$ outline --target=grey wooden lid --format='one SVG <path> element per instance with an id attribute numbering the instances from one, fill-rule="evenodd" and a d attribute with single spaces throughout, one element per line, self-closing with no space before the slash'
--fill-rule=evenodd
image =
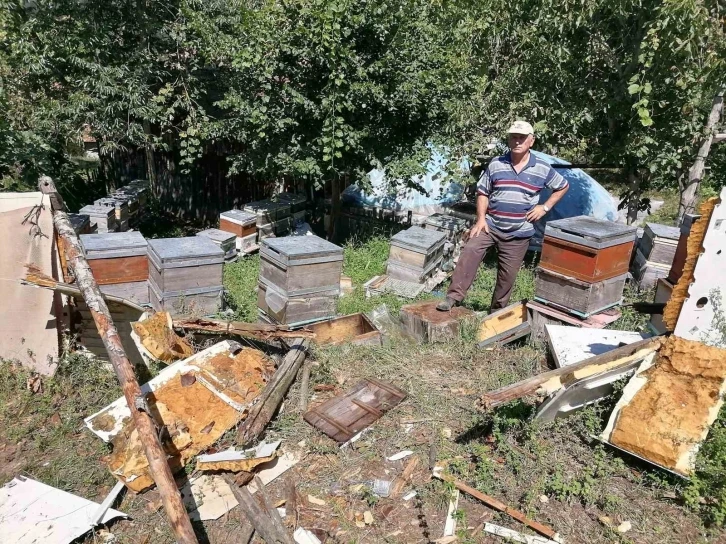
<path id="1" fill-rule="evenodd" d="M 268 257 L 285 265 L 308 264 L 343 260 L 343 249 L 336 245 L 317 236 L 293 236 L 263 239 L 261 243 L 260 252 Z"/>
<path id="2" fill-rule="evenodd" d="M 255 223 L 257 218 L 257 214 L 241 210 L 235 209 L 220 213 L 220 217 L 231 222 L 237 224 L 244 226 L 248 226 Z"/>
<path id="3" fill-rule="evenodd" d="M 224 262 L 224 251 L 208 238 L 201 236 L 190 237 L 155 239 L 148 240 L 148 254 L 151 259 L 162 266 L 166 264 L 181 264 L 191 261 L 200 261 L 196 264 L 212 264 Z"/>
<path id="4" fill-rule="evenodd" d="M 391 245 L 408 249 L 421 253 L 427 253 L 439 245 L 444 243 L 447 234 L 442 232 L 430 229 L 425 229 L 418 226 L 413 226 L 406 230 L 398 233 L 391 238 Z"/>
<path id="5" fill-rule="evenodd" d="M 454 231 L 462 230 L 466 228 L 468 221 L 465 219 L 441 213 L 435 213 L 426 218 L 425 224 Z"/>
<path id="6" fill-rule="evenodd" d="M 603 248 L 635 240 L 637 228 L 636 227 L 610 221 L 598 219 L 588 216 L 577 216 L 564 219 L 549 221 L 546 226 L 545 235 L 570 241 L 591 247 Z"/>
<path id="7" fill-rule="evenodd" d="M 268 199 L 256 201 L 245 204 L 244 210 L 250 212 L 255 213 L 259 215 L 263 215 L 271 211 L 282 210 L 289 209 L 289 203 L 274 202 Z"/>
<path id="8" fill-rule="evenodd" d="M 284 192 L 276 195 L 273 198 L 274 201 L 279 202 L 293 204 L 298 204 L 307 202 L 307 197 L 305 195 L 294 193 Z"/>
<path id="9" fill-rule="evenodd" d="M 115 208 L 92 205 L 87 205 L 79 210 L 79 214 L 84 214 L 90 217 L 100 217 L 109 218 L 113 216 L 115 217 Z"/>
<path id="10" fill-rule="evenodd" d="M 109 197 L 104 197 L 93 202 L 96 206 L 116 208 L 120 208 L 127 205 L 126 200 Z"/>
<path id="11" fill-rule="evenodd" d="M 680 236 L 680 228 L 676 227 L 653 223 L 646 223 L 645 232 L 650 232 L 654 237 L 665 238 L 672 240 L 678 240 Z"/>
<path id="12" fill-rule="evenodd" d="M 79 236 L 82 245 L 87 258 L 92 259 L 99 259 L 125 257 L 145 255 L 147 251 L 147 242 L 141 233 L 137 232 L 116 232 L 112 233 L 90 234 L 83 234 Z"/>
<path id="13" fill-rule="evenodd" d="M 90 225 L 90 219 L 89 215 L 85 214 L 79 214 L 69 213 L 68 216 L 71 225 L 76 232 L 77 233 L 83 228 L 87 225 Z"/>
<path id="14" fill-rule="evenodd" d="M 234 242 L 237 236 L 233 233 L 228 232 L 215 228 L 210 228 L 196 233 L 196 236 L 202 236 L 210 239 L 217 243 Z"/>

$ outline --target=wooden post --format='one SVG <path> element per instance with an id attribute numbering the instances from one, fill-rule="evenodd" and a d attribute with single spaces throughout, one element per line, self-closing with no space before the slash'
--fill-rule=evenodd
<path id="1" fill-rule="evenodd" d="M 199 544 L 195 534 L 161 444 L 158 438 L 158 431 L 149 411 L 146 398 L 142 393 L 135 376 L 133 367 L 127 357 L 103 296 L 92 274 L 90 267 L 83 254 L 79 239 L 71 225 L 62 199 L 58 193 L 53 182 L 49 177 L 43 176 L 39 182 L 40 191 L 50 196 L 55 228 L 60 238 L 64 240 L 68 264 L 76 277 L 76 282 L 90 311 L 115 371 L 130 410 L 147 458 L 151 475 L 159 490 L 166 513 L 178 544 Z"/>
<path id="2" fill-rule="evenodd" d="M 678 223 L 681 223 L 685 214 L 694 213 L 697 195 L 698 190 L 704 173 L 706 160 L 709 154 L 711 146 L 714 142 L 714 129 L 720 118 L 723 107 L 724 90 L 723 89 L 713 98 L 712 109 L 706 123 L 704 133 L 694 163 L 689 170 L 687 180 L 680 182 L 680 190 L 681 194 L 679 206 L 678 219 Z"/>

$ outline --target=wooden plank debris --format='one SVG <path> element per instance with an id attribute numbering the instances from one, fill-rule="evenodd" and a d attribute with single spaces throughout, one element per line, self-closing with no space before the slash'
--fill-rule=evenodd
<path id="1" fill-rule="evenodd" d="M 502 345 L 523 337 L 530 333 L 531 327 L 529 320 L 529 313 L 527 307 L 527 301 L 523 301 L 508 306 L 489 315 L 484 317 L 480 325 L 477 337 L 478 343 L 478 347 L 485 347 L 495 344 Z"/>
<path id="2" fill-rule="evenodd" d="M 262 442 L 254 448 L 240 451 L 232 450 L 223 451 L 211 454 L 199 455 L 196 459 L 196 466 L 197 470 L 224 470 L 230 472 L 236 472 L 243 471 L 250 472 L 256 467 L 273 460 L 276 456 L 276 451 L 280 444 L 280 440 L 272 443 L 268 443 Z"/>
<path id="3" fill-rule="evenodd" d="M 371 378 L 366 378 L 357 383 L 352 389 L 342 395 L 334 397 L 313 408 L 304 414 L 305 421 L 340 443 L 344 443 L 369 426 L 406 398 L 407 394 L 403 391 L 387 383 Z"/>
<path id="4" fill-rule="evenodd" d="M 514 530 L 486 522 L 483 529 L 485 532 L 499 536 L 504 538 L 511 542 L 517 542 L 527 544 L 556 544 L 556 541 L 532 535 L 526 535 Z"/>
<path id="5" fill-rule="evenodd" d="M 203 333 L 233 335 L 256 338 L 262 340 L 269 340 L 275 338 L 315 338 L 316 334 L 308 329 L 290 330 L 289 326 L 257 323 L 257 324 L 232 321 L 228 321 L 206 318 L 178 318 L 173 321 L 173 327 L 181 329 Z"/>
<path id="6" fill-rule="evenodd" d="M 168 363 L 189 357 L 194 354 L 194 349 L 185 339 L 177 335 L 173 329 L 171 315 L 167 312 L 157 312 L 143 320 L 131 323 L 132 328 L 140 344 L 154 360 Z"/>
<path id="7" fill-rule="evenodd" d="M 496 510 L 506 514 L 550 539 L 557 540 L 558 535 L 552 528 L 528 518 L 520 511 L 510 507 L 497 499 L 481 492 L 450 476 L 443 473 L 443 467 L 435 467 L 432 475 L 436 478 L 453 484 L 455 488 L 481 501 L 488 506 Z"/>
<path id="8" fill-rule="evenodd" d="M 608 329 L 577 328 L 569 326 L 548 324 L 545 327 L 549 349 L 556 367 L 569 366 L 587 359 L 614 349 L 624 344 L 629 344 L 649 338 L 652 334 Z"/>
<path id="9" fill-rule="evenodd" d="M 535 393 L 541 388 L 545 394 L 550 394 L 566 385 L 584 377 L 627 365 L 636 360 L 641 360 L 651 353 L 657 350 L 661 342 L 661 337 L 654 337 L 630 344 L 596 356 L 570 366 L 560 368 L 534 376 L 485 394 L 480 399 L 481 406 L 488 409 L 494 408 L 513 400 Z"/>
<path id="10" fill-rule="evenodd" d="M 64 203 L 51 179 L 44 176 L 39 179 L 39 189 L 50 196 L 55 228 L 59 236 L 64 239 L 68 264 L 72 269 L 78 285 L 89 308 L 115 371 L 123 390 L 127 413 L 131 418 L 136 429 L 140 455 L 148 465 L 151 482 L 157 484 L 172 530 L 180 544 L 194 544 L 198 542 L 183 504 L 164 451 L 160 442 L 155 423 L 149 411 L 148 403 L 136 379 L 133 367 L 127 357 L 103 296 L 92 275 L 91 270 L 83 255 L 79 239 L 68 219 Z"/>

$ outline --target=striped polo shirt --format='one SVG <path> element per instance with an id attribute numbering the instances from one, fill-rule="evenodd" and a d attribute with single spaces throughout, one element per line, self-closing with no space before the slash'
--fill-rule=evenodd
<path id="1" fill-rule="evenodd" d="M 489 225 L 497 230 L 517 238 L 527 238 L 534 234 L 534 225 L 526 220 L 526 214 L 538 203 L 540 191 L 546 187 L 555 191 L 568 187 L 568 182 L 546 162 L 531 153 L 528 164 L 517 174 L 512 167 L 510 152 L 492 160 L 485 171 L 481 175 L 477 187 L 478 193 L 488 197 L 489 201 L 486 218 Z"/>

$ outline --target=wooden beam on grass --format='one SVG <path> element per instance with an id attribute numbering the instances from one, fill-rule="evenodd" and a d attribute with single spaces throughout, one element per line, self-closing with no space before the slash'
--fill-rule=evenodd
<path id="1" fill-rule="evenodd" d="M 629 344 L 587 359 L 578 363 L 533 376 L 524 380 L 484 394 L 479 401 L 483 408 L 490 409 L 534 393 L 541 387 L 545 387 L 551 393 L 566 384 L 583 377 L 624 366 L 639 358 L 644 358 L 649 354 L 657 350 L 660 345 L 660 337 L 653 337 Z"/>
<path id="2" fill-rule="evenodd" d="M 314 338 L 316 334 L 308 330 L 291 330 L 286 326 L 279 326 L 268 324 L 234 322 L 203 318 L 190 318 L 188 319 L 176 319 L 172 322 L 174 327 L 197 332 L 213 334 L 226 334 L 257 338 L 257 339 L 268 340 L 274 338 Z"/>
<path id="3" fill-rule="evenodd" d="M 50 196 L 54 226 L 59 237 L 64 241 L 68 265 L 73 271 L 77 286 L 90 311 L 123 391 L 147 459 L 151 475 L 159 490 L 164 508 L 177 542 L 181 544 L 199 544 L 195 534 L 167 460 L 167 456 L 159 440 L 157 426 L 151 416 L 146 397 L 141 391 L 132 366 L 124 350 L 121 340 L 103 296 L 93 276 L 89 265 L 83 253 L 80 241 L 71 224 L 64 204 L 51 178 L 44 176 L 39 179 L 39 188 L 41 192 Z"/>

